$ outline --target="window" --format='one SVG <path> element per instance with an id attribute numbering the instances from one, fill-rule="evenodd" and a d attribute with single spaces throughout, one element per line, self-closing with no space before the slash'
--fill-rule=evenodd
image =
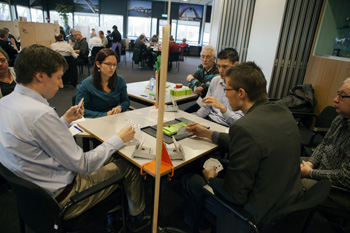
<path id="1" fill-rule="evenodd" d="M 209 44 L 210 32 L 210 23 L 205 23 L 204 30 L 203 41 L 203 45 L 207 45 Z"/>
<path id="2" fill-rule="evenodd" d="M 30 10 L 31 12 L 31 16 L 32 22 L 38 22 L 42 23 L 44 22 L 43 19 L 43 11 L 40 9 L 31 8 Z"/>
<path id="3" fill-rule="evenodd" d="M 48 12 L 50 13 L 50 22 L 53 23 L 57 20 L 59 25 L 64 27 L 64 22 L 60 15 L 57 13 L 59 12 L 53 11 Z M 68 13 L 67 16 L 68 14 L 68 23 L 71 28 L 73 27 L 73 20 L 72 13 Z"/>
<path id="4" fill-rule="evenodd" d="M 31 21 L 29 8 L 28 7 L 18 6 L 17 5 L 17 9 L 18 19 L 20 19 L 20 17 L 26 17 L 27 19 L 27 21 Z"/>
<path id="5" fill-rule="evenodd" d="M 106 35 L 107 30 L 113 31 L 112 27 L 115 25 L 118 27 L 118 31 L 122 34 L 121 35 L 123 39 L 123 16 L 121 15 L 115 15 L 101 14 L 100 17 L 100 22 L 101 26 L 100 27 L 104 32 Z"/>
<path id="6" fill-rule="evenodd" d="M 128 38 L 131 39 L 135 39 L 139 37 L 142 33 L 145 33 L 146 37 L 150 37 L 151 27 L 151 18 L 141 17 L 133 17 L 129 16 L 128 19 Z"/>
<path id="7" fill-rule="evenodd" d="M 10 9 L 8 4 L 4 3 L 1 3 L 0 1 L 0 20 L 9 21 L 11 21 Z"/>
<path id="8" fill-rule="evenodd" d="M 200 22 L 190 21 L 186 21 L 178 20 L 177 35 L 176 37 L 180 39 L 178 40 L 183 40 L 181 39 L 186 38 L 188 44 L 198 44 L 199 42 L 199 36 L 200 26 Z"/>
<path id="9" fill-rule="evenodd" d="M 91 28 L 99 27 L 99 19 L 98 14 L 79 13 L 75 13 L 74 16 L 74 22 L 75 26 L 88 26 Z"/>
<path id="10" fill-rule="evenodd" d="M 176 41 L 177 41 L 176 38 L 176 28 L 177 20 L 173 19 L 171 22 L 171 30 L 170 35 L 174 35 L 173 36 L 175 40 Z M 162 26 L 163 28 L 166 24 L 167 26 L 167 20 L 161 19 L 159 21 L 159 36 L 160 34 L 159 38 L 162 39 L 163 35 L 162 37 Z"/>
<path id="11" fill-rule="evenodd" d="M 157 18 L 152 18 L 152 27 L 151 38 L 153 35 L 157 35 Z"/>

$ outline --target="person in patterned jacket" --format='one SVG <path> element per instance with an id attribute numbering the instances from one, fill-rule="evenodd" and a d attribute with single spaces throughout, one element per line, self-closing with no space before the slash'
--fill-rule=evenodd
<path id="1" fill-rule="evenodd" d="M 199 95 L 197 102 L 193 105 L 184 110 L 190 113 L 195 112 L 201 107 L 203 106 L 202 100 L 206 95 L 212 78 L 219 75 L 219 71 L 217 66 L 215 62 L 216 58 L 216 49 L 212 46 L 203 46 L 201 53 L 201 63 L 198 67 L 194 75 L 187 75 L 188 86 L 192 89 L 194 93 Z"/>

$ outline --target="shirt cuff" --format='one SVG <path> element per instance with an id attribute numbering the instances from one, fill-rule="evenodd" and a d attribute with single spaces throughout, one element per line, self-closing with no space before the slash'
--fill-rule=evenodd
<path id="1" fill-rule="evenodd" d="M 124 143 L 121 138 L 117 135 L 113 135 L 113 136 L 109 138 L 109 139 L 104 142 L 106 145 L 110 145 L 112 147 L 116 150 L 119 150 L 124 144 Z"/>
<path id="2" fill-rule="evenodd" d="M 211 141 L 217 144 L 219 137 L 220 132 L 217 131 L 213 131 L 211 138 Z"/>
<path id="3" fill-rule="evenodd" d="M 67 129 L 68 128 L 72 125 L 70 124 L 65 120 L 63 116 L 60 118 L 60 119 L 62 123 L 66 125 Z"/>

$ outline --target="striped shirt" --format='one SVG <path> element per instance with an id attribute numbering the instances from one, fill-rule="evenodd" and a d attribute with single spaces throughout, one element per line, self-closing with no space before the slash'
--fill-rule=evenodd
<path id="1" fill-rule="evenodd" d="M 340 115 L 334 119 L 329 130 L 325 136 L 322 142 L 318 145 L 313 154 L 308 161 L 314 165 L 312 173 L 312 178 L 317 179 L 329 179 L 332 183 L 334 185 L 350 189 L 350 119 L 346 119 Z"/>

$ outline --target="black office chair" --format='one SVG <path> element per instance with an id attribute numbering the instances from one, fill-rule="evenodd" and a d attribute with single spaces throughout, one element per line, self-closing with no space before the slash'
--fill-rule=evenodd
<path id="1" fill-rule="evenodd" d="M 317 207 L 317 211 L 323 216 L 325 217 L 327 224 L 331 226 L 334 230 L 334 232 L 342 233 L 346 233 L 350 232 L 350 208 L 349 210 L 350 202 L 350 190 L 342 188 L 335 186 L 331 186 L 330 198 L 332 201 L 337 200 L 342 200 L 342 203 L 348 203 L 345 207 L 340 204 L 330 203 L 325 202 L 321 205 Z"/>
<path id="2" fill-rule="evenodd" d="M 82 58 L 78 57 L 77 61 L 77 65 L 79 68 L 79 75 L 82 75 L 83 73 L 83 69 L 84 65 L 86 65 L 88 70 L 88 75 L 90 75 L 90 63 L 88 57 L 84 57 Z"/>
<path id="3" fill-rule="evenodd" d="M 172 52 L 170 53 L 169 54 L 169 63 L 175 62 L 176 64 L 177 69 L 178 67 L 178 71 L 179 73 L 180 59 L 180 52 Z"/>
<path id="4" fill-rule="evenodd" d="M 132 68 L 133 70 L 133 66 L 134 62 L 136 64 L 138 64 L 139 68 L 141 68 L 141 70 L 143 69 L 144 65 L 144 60 L 142 58 L 141 50 L 138 48 L 134 48 L 132 60 L 133 61 L 132 64 Z M 140 65 L 139 63 L 141 62 L 141 67 Z"/>
<path id="5" fill-rule="evenodd" d="M 70 84 L 74 86 L 74 88 L 77 84 L 78 78 L 78 73 L 76 61 L 74 57 L 72 56 L 67 56 L 63 57 L 65 58 L 69 67 L 68 68 L 65 72 L 62 78 L 64 84 Z"/>
<path id="6" fill-rule="evenodd" d="M 124 62 L 126 66 L 126 47 L 123 43 L 121 50 L 121 57 L 124 56 Z"/>
<path id="7" fill-rule="evenodd" d="M 1 164 L 0 165 L 0 173 L 6 180 L 14 190 L 16 196 L 20 222 L 20 229 L 21 233 L 25 233 L 25 224 L 32 230 L 37 233 L 58 233 L 75 231 L 88 228 L 89 224 L 102 215 L 113 209 L 117 202 L 121 204 L 123 226 L 123 230 L 125 233 L 124 192 L 122 182 L 124 179 L 124 175 L 119 175 L 105 181 L 71 197 L 69 203 L 62 209 L 60 209 L 57 203 L 44 189 L 33 183 L 17 176 Z M 84 212 L 78 216 L 68 220 L 63 219 L 67 210 L 76 204 L 90 196 L 114 184 L 119 184 L 119 187 L 110 195 L 104 200 Z"/>
<path id="8" fill-rule="evenodd" d="M 136 40 L 130 40 L 129 43 L 129 52 L 134 52 L 132 51 L 134 51 L 135 41 Z M 129 53 L 129 57 L 130 57 L 130 53 Z"/>
<path id="9" fill-rule="evenodd" d="M 314 114 L 307 114 L 310 116 L 316 118 L 315 125 L 315 127 L 311 129 L 304 127 L 299 127 L 299 131 L 301 140 L 301 145 L 303 150 L 305 146 L 306 147 L 315 147 L 320 143 L 330 127 L 332 122 L 338 114 L 336 111 L 335 107 L 331 106 L 327 106 L 326 108 L 322 110 L 320 114 L 317 116 Z"/>
<path id="10" fill-rule="evenodd" d="M 93 66 L 93 65 L 95 61 L 96 55 L 101 49 L 106 48 L 102 46 L 94 46 L 91 51 L 91 56 L 89 57 L 89 61 L 92 66 Z"/>
<path id="11" fill-rule="evenodd" d="M 275 233 L 304 233 L 317 206 L 324 201 L 330 192 L 331 184 L 329 180 L 321 180 L 304 193 L 301 199 L 296 203 L 282 209 L 261 224 L 254 223 L 253 216 L 240 206 L 229 202 L 217 194 L 213 194 L 205 188 L 203 186 L 203 199 L 200 206 L 200 213 L 197 217 L 195 226 L 193 232 L 197 232 L 197 226 L 202 215 L 206 210 L 203 211 L 205 199 L 208 197 L 212 198 L 219 202 L 224 208 L 226 208 L 252 227 L 252 232 L 260 233 L 258 232 Z"/>

